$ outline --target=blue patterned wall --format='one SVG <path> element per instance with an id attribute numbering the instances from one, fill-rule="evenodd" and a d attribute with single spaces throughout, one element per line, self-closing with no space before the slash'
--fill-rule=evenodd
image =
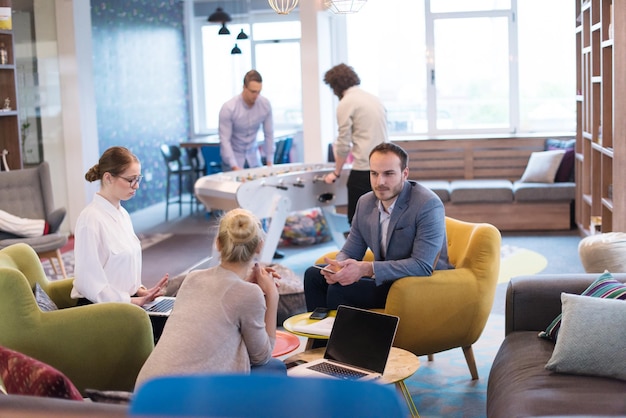
<path id="1" fill-rule="evenodd" d="M 96 97 L 99 146 L 101 153 L 110 146 L 119 145 L 128 147 L 141 161 L 143 174 L 152 173 L 152 180 L 142 182 L 140 189 L 134 198 L 124 203 L 124 207 L 131 212 L 162 202 L 165 198 L 166 170 L 159 148 L 162 143 L 177 143 L 187 138 L 189 125 L 187 67 L 183 25 L 183 2 L 176 0 L 112 0 L 102 1 L 92 0 L 91 4 L 95 93 Z"/>

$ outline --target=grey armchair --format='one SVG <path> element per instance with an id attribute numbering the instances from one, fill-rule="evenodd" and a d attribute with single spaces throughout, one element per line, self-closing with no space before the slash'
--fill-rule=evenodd
<path id="1" fill-rule="evenodd" d="M 21 217 L 35 219 L 43 219 L 54 225 L 60 225 L 66 213 L 66 208 L 54 208 L 50 171 L 48 162 L 42 162 L 38 167 L 17 170 L 0 172 L 0 209 Z M 33 238 L 20 237 L 0 231 L 0 249 L 4 248 L 16 243 L 25 243 L 31 246 L 41 258 L 49 258 L 56 272 L 53 258 L 57 259 L 62 276 L 67 277 L 60 250 L 68 242 L 68 236 L 52 229 L 49 234 Z"/>

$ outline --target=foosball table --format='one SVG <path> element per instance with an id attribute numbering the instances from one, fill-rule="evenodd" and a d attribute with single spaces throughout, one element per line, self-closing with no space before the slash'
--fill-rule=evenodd
<path id="1" fill-rule="evenodd" d="M 336 213 L 336 206 L 347 205 L 347 189 L 346 182 L 351 167 L 345 166 L 340 177 L 333 184 L 325 184 L 324 179 L 325 175 L 333 171 L 336 166 L 332 163 L 316 164 L 292 163 L 212 174 L 198 179 L 194 187 L 195 194 L 208 210 L 229 210 L 239 207 L 249 210 L 261 219 L 271 218 L 266 234 L 266 239 L 260 258 L 261 262 L 270 264 L 278 246 L 287 217 L 290 212 L 319 207 L 326 218 L 333 239 L 340 248 L 345 240 L 343 233 L 349 229 L 346 216 Z"/>

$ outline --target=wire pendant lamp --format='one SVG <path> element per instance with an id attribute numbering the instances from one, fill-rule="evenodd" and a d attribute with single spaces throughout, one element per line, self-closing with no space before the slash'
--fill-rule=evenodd
<path id="1" fill-rule="evenodd" d="M 355 13 L 359 11 L 363 6 L 367 0 L 324 0 L 324 5 L 334 13 L 337 14 L 346 14 Z"/>
<path id="2" fill-rule="evenodd" d="M 289 14 L 298 4 L 298 0 L 267 0 L 272 9 L 277 13 L 283 15 Z"/>

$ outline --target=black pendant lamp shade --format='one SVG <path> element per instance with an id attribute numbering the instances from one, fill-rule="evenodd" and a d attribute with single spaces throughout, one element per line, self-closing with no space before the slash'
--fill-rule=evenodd
<path id="1" fill-rule="evenodd" d="M 245 33 L 243 29 L 242 28 L 240 32 L 237 36 L 237 39 L 241 40 L 248 39 L 248 35 Z"/>
<path id="2" fill-rule="evenodd" d="M 225 23 L 222 23 L 222 27 L 220 29 L 218 33 L 220 35 L 229 35 L 230 33 L 229 29 L 226 27 Z"/>
<path id="3" fill-rule="evenodd" d="M 237 54 L 241 54 L 242 52 L 239 47 L 238 47 L 236 43 L 234 47 L 231 51 L 232 56 L 233 55 Z"/>
<path id="4" fill-rule="evenodd" d="M 218 23 L 222 23 L 223 24 L 226 22 L 230 22 L 231 18 L 222 8 L 218 7 L 215 12 L 210 15 L 207 19 L 208 22 Z"/>

